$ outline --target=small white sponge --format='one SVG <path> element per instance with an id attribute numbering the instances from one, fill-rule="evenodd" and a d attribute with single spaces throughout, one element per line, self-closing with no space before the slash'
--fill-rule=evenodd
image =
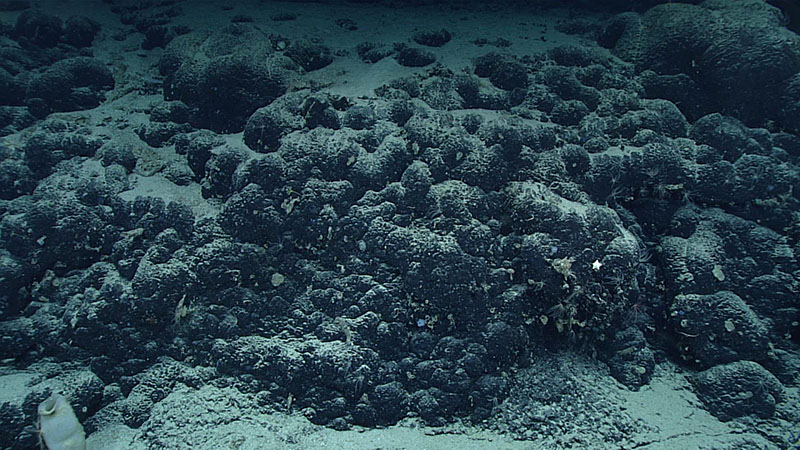
<path id="1" fill-rule="evenodd" d="M 70 404 L 64 396 L 55 393 L 38 405 L 39 427 L 44 442 L 49 450 L 86 450 L 85 433 Z"/>

